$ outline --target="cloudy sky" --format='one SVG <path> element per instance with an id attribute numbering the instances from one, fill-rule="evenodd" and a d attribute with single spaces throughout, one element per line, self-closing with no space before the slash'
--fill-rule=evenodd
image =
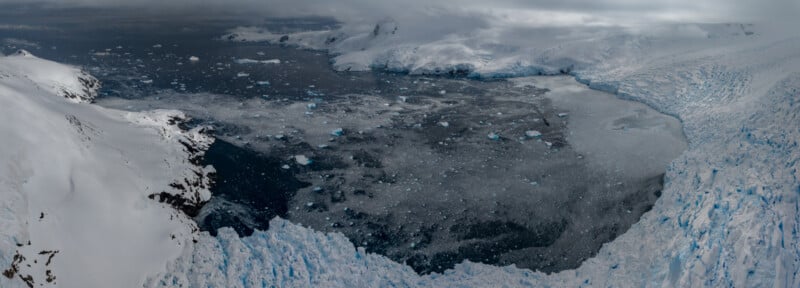
<path id="1" fill-rule="evenodd" d="M 342 20 L 362 19 L 370 21 L 377 18 L 413 16 L 461 15 L 468 19 L 476 15 L 486 16 L 493 21 L 512 23 L 570 25 L 576 24 L 589 25 L 633 25 L 658 21 L 681 22 L 741 22 L 790 21 L 800 14 L 800 1 L 796 0 L 587 0 L 445 0 L 440 1 L 430 0 L 228 0 L 24 0 L 0 0 L 1 3 L 41 1 L 64 6 L 86 5 L 95 6 L 118 6 L 122 7 L 139 6 L 178 11 L 196 8 L 201 11 L 218 11 L 222 9 L 234 12 L 245 11 L 267 16 L 288 17 L 313 15 L 330 16 Z"/>

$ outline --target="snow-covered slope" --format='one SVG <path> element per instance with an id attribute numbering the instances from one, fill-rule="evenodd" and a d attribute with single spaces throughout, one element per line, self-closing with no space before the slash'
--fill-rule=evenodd
<path id="1" fill-rule="evenodd" d="M 186 249 L 180 259 L 170 264 L 170 271 L 152 279 L 151 286 L 205 285 L 232 287 L 257 287 L 274 285 L 285 287 L 525 287 L 530 286 L 573 287 L 800 287 L 800 197 L 800 146 L 800 37 L 783 29 L 738 25 L 671 25 L 640 31 L 610 28 L 535 28 L 525 29 L 509 28 L 443 35 L 439 40 L 424 42 L 392 35 L 402 33 L 402 25 L 385 31 L 386 25 L 355 33 L 347 28 L 335 31 L 307 32 L 286 37 L 251 28 L 235 30 L 227 39 L 280 41 L 308 48 L 325 48 L 332 52 L 337 70 L 383 68 L 414 73 L 464 73 L 477 77 L 504 77 L 567 72 L 594 88 L 613 92 L 622 97 L 640 101 L 683 120 L 690 149 L 667 169 L 664 194 L 642 220 L 577 269 L 548 275 L 510 267 L 500 268 L 468 262 L 442 274 L 416 276 L 405 266 L 354 248 L 339 234 L 324 235 L 280 220 L 273 222 L 274 229 L 241 239 L 230 231 L 221 231 L 219 238 L 202 237 L 194 250 Z"/>
<path id="2" fill-rule="evenodd" d="M 0 287 L 135 287 L 144 281 L 146 276 L 163 270 L 168 260 L 175 258 L 196 236 L 196 226 L 189 218 L 168 204 L 185 208 L 209 198 L 208 186 L 213 168 L 197 166 L 197 160 L 213 140 L 200 128 L 184 132 L 177 125 L 187 117 L 176 111 L 157 111 L 146 113 L 132 113 L 106 109 L 86 103 L 95 97 L 99 84 L 96 79 L 76 68 L 40 59 L 23 50 L 13 55 L 0 58 L 0 142 L 3 148 L 0 154 L 0 272 Z"/>

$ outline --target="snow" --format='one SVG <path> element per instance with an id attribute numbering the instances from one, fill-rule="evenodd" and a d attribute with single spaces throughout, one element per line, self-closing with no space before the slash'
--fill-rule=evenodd
<path id="1" fill-rule="evenodd" d="M 337 30 L 303 32 L 289 35 L 283 42 L 305 48 L 328 49 L 336 70 L 390 69 L 414 74 L 464 72 L 472 77 L 495 78 L 567 73 L 590 87 L 640 102 L 681 119 L 690 149 L 668 166 L 663 194 L 651 212 L 579 268 L 549 275 L 513 267 L 498 267 L 466 262 L 444 273 L 418 276 L 408 267 L 354 247 L 340 234 L 322 234 L 278 219 L 274 220 L 270 230 L 239 239 L 231 230 L 223 229 L 218 238 L 202 237 L 194 251 L 187 250 L 166 272 L 151 279 L 154 286 L 199 286 L 258 287 L 263 284 L 281 286 L 398 287 L 618 287 L 641 286 L 678 287 L 718 286 L 749 287 L 800 287 L 800 245 L 797 232 L 800 227 L 800 185 L 798 180 L 800 124 L 800 37 L 784 28 L 771 26 L 671 24 L 637 31 L 613 27 L 565 28 L 496 27 L 420 40 L 402 36 L 402 25 L 395 24 L 385 31 L 386 24 L 360 30 L 347 25 Z M 279 41 L 282 36 L 257 28 L 238 28 L 228 38 L 238 41 Z M 334 35 L 338 40 L 326 43 Z"/>
<path id="2" fill-rule="evenodd" d="M 161 271 L 197 236 L 195 224 L 180 211 L 147 197 L 152 194 L 163 192 L 190 201 L 206 201 L 210 195 L 208 191 L 210 167 L 199 167 L 191 163 L 190 158 L 200 157 L 213 139 L 205 135 L 201 128 L 189 131 L 180 130 L 176 125 L 186 118 L 181 112 L 164 110 L 145 113 L 132 113 L 106 109 L 87 103 L 95 97 L 99 82 L 77 68 L 39 59 L 24 50 L 14 55 L 0 58 L 0 137 L 3 147 L 0 157 L 0 270 L 5 271 L 5 277 L 0 277 L 0 287 L 52 287 L 101 287 L 140 286 L 148 275 Z M 170 183 L 197 183 L 185 189 L 173 188 Z"/>

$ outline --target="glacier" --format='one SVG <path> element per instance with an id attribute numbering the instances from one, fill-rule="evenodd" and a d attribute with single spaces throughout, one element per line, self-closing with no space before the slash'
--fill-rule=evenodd
<path id="1" fill-rule="evenodd" d="M 334 69 L 345 71 L 379 69 L 415 74 L 462 75 L 477 78 L 505 78 L 538 75 L 568 74 L 592 88 L 646 104 L 682 120 L 690 148 L 667 168 L 663 195 L 642 219 L 577 269 L 548 274 L 522 269 L 465 262 L 441 274 L 417 275 L 410 267 L 354 247 L 341 233 L 322 233 L 276 218 L 269 229 L 240 239 L 232 229 L 223 228 L 217 237 L 198 232 L 189 218 L 169 205 L 148 199 L 149 195 L 199 204 L 208 199 L 210 167 L 200 167 L 190 160 L 200 156 L 213 139 L 198 129 L 186 131 L 176 125 L 187 117 L 178 111 L 124 112 L 90 105 L 99 83 L 81 70 L 39 59 L 26 52 L 0 58 L 0 117 L 4 148 L 0 156 L 0 264 L 12 277 L 0 277 L 1 287 L 26 287 L 28 283 L 76 287 L 449 287 L 685 287 L 750 286 L 800 287 L 800 237 L 800 184 L 798 171 L 800 124 L 800 35 L 781 27 L 733 24 L 678 24 L 639 30 L 614 27 L 494 27 L 421 38 L 404 34 L 403 24 L 388 19 L 373 26 L 347 25 L 337 29 L 280 35 L 261 28 L 238 28 L 222 38 L 234 41 L 263 41 L 329 51 Z M 198 184 L 191 189 L 176 189 L 176 181 Z"/>
<path id="2" fill-rule="evenodd" d="M 270 225 L 275 228 L 240 239 L 232 230 L 223 229 L 217 238 L 202 237 L 194 250 L 189 249 L 163 273 L 150 279 L 152 286 L 298 287 L 313 286 L 348 287 L 634 287 L 762 287 L 800 287 L 800 255 L 797 231 L 800 226 L 800 185 L 798 169 L 800 129 L 800 36 L 777 26 L 736 24 L 672 24 L 641 30 L 618 28 L 562 28 L 544 27 L 504 29 L 495 28 L 466 33 L 445 34 L 433 41 L 421 41 L 403 36 L 402 26 L 387 20 L 367 29 L 346 25 L 339 29 L 279 35 L 261 28 L 241 27 L 222 37 L 232 41 L 261 41 L 329 51 L 334 69 L 345 71 L 379 69 L 416 74 L 466 75 L 477 78 L 503 78 L 533 75 L 569 74 L 593 89 L 611 92 L 622 98 L 639 101 L 682 120 L 690 149 L 668 167 L 663 195 L 652 209 L 624 235 L 605 245 L 597 256 L 584 262 L 578 269 L 546 274 L 512 267 L 495 267 L 467 261 L 442 274 L 416 275 L 408 267 L 351 246 L 341 234 L 323 234 L 277 219 Z"/>

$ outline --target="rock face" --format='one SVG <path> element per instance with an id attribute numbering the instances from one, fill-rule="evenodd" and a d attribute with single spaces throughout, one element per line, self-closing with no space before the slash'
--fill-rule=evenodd
<path id="1" fill-rule="evenodd" d="M 100 84 L 95 78 L 77 68 L 40 59 L 25 51 L 0 58 L 0 137 L 3 148 L 0 157 L 0 287 L 130 287 L 142 285 L 147 274 L 156 273 L 197 238 L 196 225 L 185 214 L 168 205 L 174 206 L 189 214 L 209 198 L 214 169 L 200 164 L 205 151 L 213 141 L 206 128 L 182 129 L 180 124 L 188 119 L 182 112 L 165 110 L 135 113 L 106 109 L 89 104 L 96 95 Z"/>

